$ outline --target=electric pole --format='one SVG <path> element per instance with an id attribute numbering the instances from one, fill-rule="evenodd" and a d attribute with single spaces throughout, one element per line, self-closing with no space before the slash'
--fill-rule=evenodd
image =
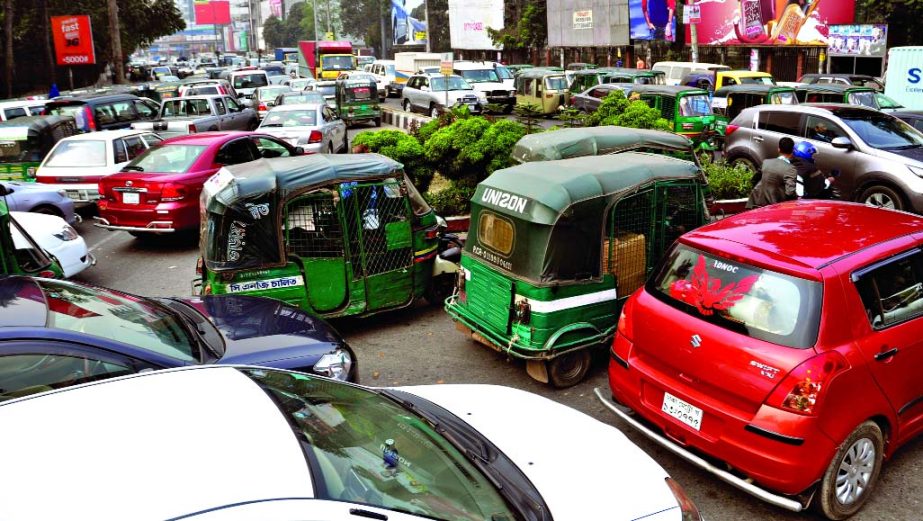
<path id="1" fill-rule="evenodd" d="M 125 83 L 121 43 L 120 38 L 120 29 L 118 17 L 118 9 L 117 0 L 108 0 L 109 18 L 109 29 L 111 37 L 111 60 L 113 67 L 113 81 L 116 85 Z"/>

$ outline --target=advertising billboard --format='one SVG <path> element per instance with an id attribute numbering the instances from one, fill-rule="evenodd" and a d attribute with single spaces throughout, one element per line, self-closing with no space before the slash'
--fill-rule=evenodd
<path id="1" fill-rule="evenodd" d="M 89 15 L 73 15 L 69 16 L 57 16 L 51 17 L 51 23 L 57 64 L 66 66 L 77 65 L 91 65 L 96 63 L 95 56 L 95 49 L 92 34 L 91 21 Z"/>
<path id="2" fill-rule="evenodd" d="M 194 0 L 195 25 L 225 25 L 231 23 L 230 9 L 230 5 L 229 1 L 210 0 Z"/>
<path id="3" fill-rule="evenodd" d="M 629 45 L 629 0 L 547 0 L 548 43 L 550 47 L 604 47 Z"/>
<path id="4" fill-rule="evenodd" d="M 827 45 L 830 27 L 835 24 L 852 24 L 855 12 L 855 0 L 700 0 L 701 21 L 698 25 L 698 44 L 703 45 Z M 689 32 L 687 31 L 687 43 L 689 43 Z"/>
<path id="5" fill-rule="evenodd" d="M 630 35 L 633 40 L 652 40 L 675 41 L 676 29 L 676 0 L 629 0 L 630 22 Z"/>
<path id="6" fill-rule="evenodd" d="M 427 35 L 425 7 L 424 0 L 391 0 L 392 45 L 421 45 L 426 44 Z"/>
<path id="7" fill-rule="evenodd" d="M 487 28 L 499 30 L 504 28 L 504 0 L 448 0 L 451 48 L 455 49 L 478 50 L 501 50 L 503 46 L 495 46 L 488 34 Z"/>
<path id="8" fill-rule="evenodd" d="M 867 24 L 863 25 L 831 25 L 828 40 L 828 56 L 886 57 L 887 52 L 887 24 Z"/>

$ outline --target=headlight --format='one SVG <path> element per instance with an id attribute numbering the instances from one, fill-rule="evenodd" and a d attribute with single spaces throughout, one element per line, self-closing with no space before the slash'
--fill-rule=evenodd
<path id="1" fill-rule="evenodd" d="M 515 97 L 516 93 L 516 91 L 515 90 L 511 90 L 510 92 L 509 90 L 509 96 L 514 97 Z"/>
<path id="2" fill-rule="evenodd" d="M 920 167 L 908 166 L 909 170 L 914 174 L 920 177 L 923 177 L 923 167 Z"/>
<path id="3" fill-rule="evenodd" d="M 339 348 L 331 353 L 324 354 L 314 366 L 313 369 L 316 373 L 339 380 L 346 381 L 349 375 L 352 363 L 350 354 L 345 350 Z"/>
<path id="4" fill-rule="evenodd" d="M 79 234 L 75 231 L 73 227 L 65 224 L 61 231 L 53 235 L 61 241 L 70 241 L 79 238 Z"/>

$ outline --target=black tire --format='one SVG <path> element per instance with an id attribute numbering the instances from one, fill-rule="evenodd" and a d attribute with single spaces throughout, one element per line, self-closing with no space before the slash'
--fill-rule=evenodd
<path id="1" fill-rule="evenodd" d="M 335 154 L 336 152 L 334 149 L 334 147 L 332 141 L 328 144 L 328 154 Z"/>
<path id="2" fill-rule="evenodd" d="M 387 98 L 391 98 L 393 93 L 392 92 L 390 88 L 391 87 L 386 87 L 385 93 L 385 97 Z"/>
<path id="3" fill-rule="evenodd" d="M 548 362 L 548 370 L 549 380 L 552 385 L 557 388 L 568 388 L 582 381 L 586 375 L 590 367 L 592 358 L 589 350 L 585 348 L 573 351 L 557 357 Z"/>
<path id="4" fill-rule="evenodd" d="M 508 104 L 510 105 L 506 105 L 503 111 L 503 113 L 508 115 L 512 113 L 514 109 L 515 105 L 516 104 Z"/>
<path id="5" fill-rule="evenodd" d="M 412 108 L 410 102 L 408 101 L 410 100 L 405 98 L 402 103 L 402 109 L 406 112 L 412 112 Z"/>
<path id="6" fill-rule="evenodd" d="M 443 274 L 431 280 L 424 293 L 424 297 L 429 305 L 435 306 L 439 306 L 443 305 L 445 300 L 454 292 L 456 276 L 453 274 Z"/>
<path id="7" fill-rule="evenodd" d="M 29 210 L 31 212 L 48 215 L 51 215 L 63 218 L 64 216 L 62 212 L 57 208 L 53 206 L 49 205 L 39 205 Z"/>
<path id="8" fill-rule="evenodd" d="M 880 473 L 883 457 L 884 437 L 880 428 L 875 422 L 866 421 L 854 430 L 842 444 L 830 463 L 824 475 L 812 505 L 819 513 L 832 520 L 843 520 L 859 511 L 871 495 Z M 855 496 L 851 498 L 850 492 L 855 492 Z"/>
<path id="9" fill-rule="evenodd" d="M 866 205 L 897 210 L 903 210 L 906 206 L 903 198 L 900 193 L 888 186 L 884 185 L 874 185 L 865 189 L 857 201 Z"/>

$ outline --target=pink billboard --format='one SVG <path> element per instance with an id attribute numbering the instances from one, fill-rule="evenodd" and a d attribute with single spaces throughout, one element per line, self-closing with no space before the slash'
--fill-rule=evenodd
<path id="1" fill-rule="evenodd" d="M 827 45 L 829 26 L 836 24 L 853 24 L 855 9 L 855 0 L 697 0 L 701 13 L 701 22 L 697 24 L 699 45 Z M 690 32 L 686 31 L 688 44 Z"/>

